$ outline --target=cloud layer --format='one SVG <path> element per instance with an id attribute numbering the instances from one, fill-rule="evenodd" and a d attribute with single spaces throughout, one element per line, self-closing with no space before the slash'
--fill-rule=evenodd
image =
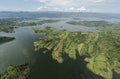
<path id="1" fill-rule="evenodd" d="M 39 7 L 38 6 L 37 10 L 44 11 L 89 11 L 89 8 L 86 7 L 99 5 L 106 1 L 107 0 L 36 0 L 39 2 L 44 5 Z"/>
<path id="2" fill-rule="evenodd" d="M 72 7 L 68 8 L 64 8 L 54 7 L 38 7 L 37 10 L 42 11 L 60 11 L 73 12 L 83 12 L 87 10 L 86 8 L 82 6 L 83 7 L 78 8 Z"/>
<path id="3" fill-rule="evenodd" d="M 75 12 L 95 12 L 110 13 L 120 13 L 120 0 L 0 0 L 0 11 L 60 11 Z"/>

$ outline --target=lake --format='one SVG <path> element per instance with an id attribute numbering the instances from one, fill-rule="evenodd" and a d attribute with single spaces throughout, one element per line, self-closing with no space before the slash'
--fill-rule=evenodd
<path id="1" fill-rule="evenodd" d="M 60 64 L 56 61 L 52 59 L 52 57 L 50 53 L 46 54 L 44 54 L 40 52 L 39 53 L 34 51 L 34 49 L 33 42 L 38 40 L 41 36 L 40 34 L 36 34 L 32 29 L 34 27 L 40 27 L 49 26 L 54 27 L 58 29 L 63 29 L 63 28 L 72 31 L 79 31 L 77 30 L 86 31 L 99 32 L 99 30 L 94 29 L 96 28 L 91 28 L 83 26 L 77 25 L 71 25 L 66 23 L 66 22 L 74 20 L 76 20 L 77 19 L 67 18 L 59 18 L 61 19 L 56 18 L 61 21 L 54 23 L 46 23 L 42 25 L 35 26 L 23 27 L 17 28 L 15 29 L 15 33 L 8 33 L 0 32 L 0 36 L 11 36 L 15 37 L 15 40 L 5 43 L 0 45 L 0 73 L 1 73 L 5 72 L 6 68 L 10 65 L 17 65 L 25 63 L 29 63 L 31 69 L 31 73 L 29 79 L 74 79 L 78 79 L 82 77 L 81 73 L 82 75 L 83 73 L 86 78 L 84 79 L 89 79 L 86 77 L 90 77 L 87 75 L 91 75 L 91 79 L 95 79 L 97 75 L 96 75 L 86 68 L 86 64 L 88 64 L 84 61 L 84 57 L 80 57 L 76 60 L 73 60 L 67 57 L 66 56 L 66 60 L 61 64 Z M 49 18 L 41 18 L 44 19 L 51 19 Z M 98 79 L 102 79 L 101 77 Z M 56 19 L 55 17 L 54 19 Z M 61 27 L 62 25 L 62 28 Z"/>

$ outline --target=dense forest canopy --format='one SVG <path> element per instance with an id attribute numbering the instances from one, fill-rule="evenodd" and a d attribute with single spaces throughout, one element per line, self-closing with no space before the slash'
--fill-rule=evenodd
<path id="1" fill-rule="evenodd" d="M 43 34 L 43 38 L 42 36 L 38 41 L 34 42 L 35 50 L 36 51 L 42 52 L 45 53 L 50 53 L 51 51 L 52 58 L 58 62 L 59 63 L 63 63 L 65 59 L 64 56 L 66 54 L 71 58 L 76 61 L 79 53 L 79 56 L 87 56 L 84 61 L 86 61 L 88 62 L 87 67 L 93 72 L 105 78 L 106 79 L 112 79 L 112 73 L 113 69 L 116 73 L 120 73 L 120 54 L 120 32 L 118 32 L 112 29 L 109 29 L 105 31 L 104 30 L 101 32 L 92 32 L 78 31 L 72 32 L 64 29 L 62 30 L 56 31 L 55 28 L 49 27 L 47 27 L 43 28 L 33 28 L 33 30 L 37 33 L 39 33 Z"/>
<path id="2" fill-rule="evenodd" d="M 6 72 L 6 73 L 1 76 L 1 79 L 27 79 L 30 73 L 30 69 L 28 65 L 29 64 L 21 64 L 23 65 L 14 66 L 10 65 L 12 66 L 9 66 Z"/>

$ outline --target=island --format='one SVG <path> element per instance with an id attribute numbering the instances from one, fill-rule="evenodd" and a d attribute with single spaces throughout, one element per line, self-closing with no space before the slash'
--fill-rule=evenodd
<path id="1" fill-rule="evenodd" d="M 9 33 L 14 32 L 14 29 L 16 22 L 20 21 L 20 19 L 14 18 L 2 18 L 4 19 L 0 19 L 0 33 L 1 31 Z"/>
<path id="2" fill-rule="evenodd" d="M 1 37 L 0 38 L 0 44 L 11 41 L 15 39 L 15 37 L 9 37 L 3 36 Z"/>
<path id="3" fill-rule="evenodd" d="M 49 19 L 43 20 L 37 19 L 39 20 L 25 18 L 2 18 L 4 19 L 0 19 L 0 33 L 1 31 L 4 32 L 10 33 L 14 32 L 14 29 L 19 27 L 32 26 L 41 25 L 47 23 L 55 23 L 59 21 L 60 20 L 53 19 Z"/>
<path id="4" fill-rule="evenodd" d="M 67 55 L 70 58 L 74 60 L 78 60 L 76 59 L 81 56 L 85 56 L 87 57 L 83 60 L 87 62 L 88 62 L 86 66 L 87 68 L 96 74 L 103 77 L 103 78 L 108 79 L 112 79 L 114 74 L 113 71 L 118 74 L 120 74 L 120 32 L 113 30 L 115 29 L 104 30 L 100 32 L 94 32 L 80 31 L 76 31 L 72 32 L 65 29 L 59 30 L 59 31 L 52 27 L 48 27 L 48 26 L 44 28 L 34 28 L 32 29 L 36 32 L 34 33 L 40 33 L 44 35 L 38 40 L 39 41 L 34 42 L 35 51 L 37 51 L 41 53 L 51 53 L 53 59 L 57 61 L 59 63 L 63 63 L 66 58 L 65 56 Z M 79 63 L 81 63 L 80 61 Z"/>
<path id="5" fill-rule="evenodd" d="M 114 29 L 119 27 L 120 25 L 120 23 L 109 22 L 107 21 L 102 20 L 98 21 L 73 21 L 65 22 L 72 25 L 78 25 L 90 27 L 102 28 L 102 30 L 106 28 L 104 27 L 113 28 L 114 26 Z"/>
<path id="6" fill-rule="evenodd" d="M 60 20 L 56 20 L 52 19 L 54 20 L 51 19 L 49 20 L 42 20 L 38 21 L 40 20 L 34 22 L 30 21 L 28 21 L 22 22 L 17 24 L 17 26 L 32 26 L 41 25 L 47 23 L 55 23 L 59 21 Z"/>

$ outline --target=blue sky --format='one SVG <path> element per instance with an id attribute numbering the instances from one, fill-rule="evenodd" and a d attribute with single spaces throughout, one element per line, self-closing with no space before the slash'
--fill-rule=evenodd
<path id="1" fill-rule="evenodd" d="M 110 13 L 120 13 L 120 0 L 0 0 L 0 11 L 58 11 L 73 12 L 98 12 L 107 13 L 105 12 Z"/>

